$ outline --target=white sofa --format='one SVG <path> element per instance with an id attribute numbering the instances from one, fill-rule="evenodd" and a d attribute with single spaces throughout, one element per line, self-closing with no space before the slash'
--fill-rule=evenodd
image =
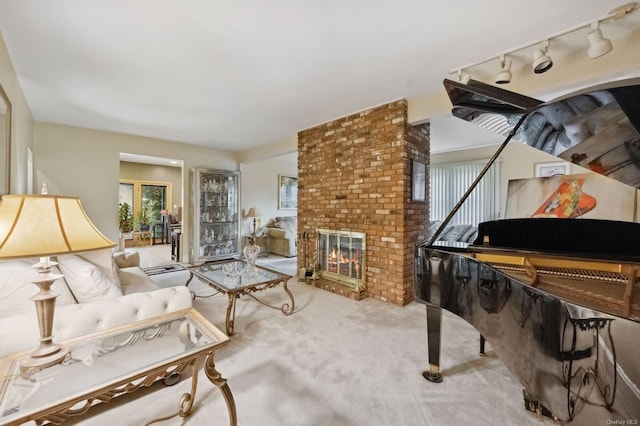
<path id="1" fill-rule="evenodd" d="M 114 254 L 109 249 L 75 255 L 60 256 L 56 259 L 59 264 L 53 272 L 64 272 L 64 277 L 53 284 L 52 289 L 61 294 L 57 297 L 53 331 L 54 341 L 58 342 L 72 338 L 191 307 L 192 303 L 191 293 L 186 286 L 181 286 L 159 289 L 140 268 L 137 253 L 122 252 Z M 34 303 L 30 299 L 39 289 L 28 281 L 38 274 L 32 266 L 37 259 L 0 261 L 0 356 L 34 348 L 38 345 L 39 331 Z"/>

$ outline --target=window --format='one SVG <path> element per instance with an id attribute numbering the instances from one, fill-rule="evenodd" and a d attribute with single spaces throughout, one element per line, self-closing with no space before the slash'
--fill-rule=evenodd
<path id="1" fill-rule="evenodd" d="M 431 165 L 430 172 L 430 221 L 444 220 L 453 209 L 483 169 L 489 160 L 480 160 L 471 162 Z M 477 225 L 481 222 L 498 219 L 500 209 L 500 160 L 496 160 L 449 223 L 454 224 L 466 224 Z"/>
<path id="2" fill-rule="evenodd" d="M 147 207 L 147 210 L 151 224 L 157 223 L 162 221 L 161 210 L 165 209 L 169 210 L 169 201 L 171 198 L 171 183 L 165 182 L 157 182 L 130 180 L 121 180 L 119 190 L 119 203 L 127 202 L 132 208 L 134 218 L 136 218 L 143 206 Z"/>

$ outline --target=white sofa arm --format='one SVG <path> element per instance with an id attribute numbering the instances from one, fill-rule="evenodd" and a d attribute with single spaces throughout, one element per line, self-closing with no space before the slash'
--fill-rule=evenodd
<path id="1" fill-rule="evenodd" d="M 103 330 L 119 326 L 192 307 L 192 300 L 191 293 L 186 286 L 179 286 L 160 289 L 142 293 L 134 293 L 118 297 L 103 299 L 94 302 L 61 306 L 57 308 L 55 312 L 53 332 L 54 341 L 59 342 Z M 0 322 L 0 356 L 22 351 L 37 347 L 39 337 L 38 326 L 35 312 L 4 318 Z"/>

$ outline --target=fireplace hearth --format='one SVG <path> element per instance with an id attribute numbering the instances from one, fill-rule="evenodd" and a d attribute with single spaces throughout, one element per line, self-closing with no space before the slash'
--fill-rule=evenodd
<path id="1" fill-rule="evenodd" d="M 320 277 L 326 280 L 338 282 L 359 292 L 365 290 L 365 245 L 366 237 L 365 233 L 340 230 L 317 229 L 317 265 Z"/>

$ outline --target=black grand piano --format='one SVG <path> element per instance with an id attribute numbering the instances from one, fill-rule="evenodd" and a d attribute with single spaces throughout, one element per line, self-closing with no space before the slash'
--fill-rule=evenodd
<path id="1" fill-rule="evenodd" d="M 505 365 L 520 381 L 523 387 L 525 408 L 567 422 L 582 424 L 637 424 L 640 419 L 640 223 L 616 220 L 590 219 L 588 213 L 559 218 L 551 214 L 491 221 L 479 224 L 477 239 L 466 247 L 449 246 L 437 239 L 507 143 L 523 143 L 579 165 L 589 170 L 635 188 L 640 188 L 640 79 L 629 79 L 598 86 L 546 103 L 472 80 L 467 85 L 446 79 L 444 83 L 451 100 L 455 117 L 505 130 L 506 138 L 487 166 L 438 229 L 416 247 L 416 298 L 426 303 L 429 368 L 423 375 L 432 382 L 442 381 L 440 370 L 441 310 L 445 309 L 461 317 L 479 330 L 481 354 L 486 339 Z M 574 191 L 567 202 L 580 206 L 580 191 Z M 635 196 L 636 211 L 640 211 L 638 192 L 632 191 Z"/>

